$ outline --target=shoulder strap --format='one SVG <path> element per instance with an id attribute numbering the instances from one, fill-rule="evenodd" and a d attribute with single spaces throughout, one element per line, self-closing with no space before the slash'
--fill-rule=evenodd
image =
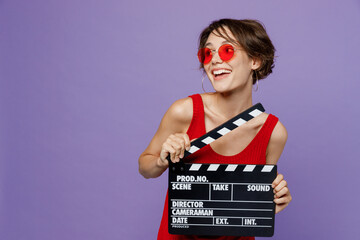
<path id="1" fill-rule="evenodd" d="M 187 131 L 187 135 L 188 134 L 190 139 L 198 138 L 204 134 L 206 133 L 204 118 L 204 108 L 202 99 L 200 94 L 195 94 L 190 96 L 188 96 L 192 98 L 193 104 L 193 115 L 192 120 L 189 127 Z"/>

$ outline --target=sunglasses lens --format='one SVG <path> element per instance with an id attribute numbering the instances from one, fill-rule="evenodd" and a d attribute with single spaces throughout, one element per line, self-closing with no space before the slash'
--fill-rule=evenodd
<path id="1" fill-rule="evenodd" d="M 198 51 L 198 58 L 200 62 L 201 63 L 205 64 L 209 63 L 212 57 L 212 53 L 210 49 L 208 48 L 203 48 Z"/>
<path id="2" fill-rule="evenodd" d="M 219 48 L 218 53 L 220 57 L 223 61 L 227 61 L 231 60 L 231 59 L 234 55 L 234 48 L 233 46 L 229 44 L 224 44 L 226 45 L 223 45 Z"/>

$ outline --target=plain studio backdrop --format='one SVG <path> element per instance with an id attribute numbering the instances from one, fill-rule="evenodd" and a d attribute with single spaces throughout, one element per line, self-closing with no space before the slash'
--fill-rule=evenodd
<path id="1" fill-rule="evenodd" d="M 138 158 L 153 136 L 164 113 L 175 100 L 201 91 L 201 74 L 196 56 L 198 35 L 212 21 L 222 18 L 257 19 L 263 22 L 277 50 L 274 73 L 259 83 L 259 90 L 254 93 L 254 103 L 261 101 L 268 113 L 276 115 L 287 128 L 289 136 L 285 149 L 278 163 L 279 172 L 284 173 L 294 199 L 287 209 L 276 215 L 274 239 L 354 239 L 360 235 L 358 220 L 359 178 L 359 109 L 360 4 L 358 0 L 286 1 L 214 1 L 208 0 L 184 1 L 50 0 L 0 0 L 0 239 L 8 240 L 73 239 L 79 240 L 156 239 L 167 188 L 167 172 L 157 179 L 146 180 L 138 172 Z M 206 80 L 205 89 L 211 91 L 211 86 Z"/>

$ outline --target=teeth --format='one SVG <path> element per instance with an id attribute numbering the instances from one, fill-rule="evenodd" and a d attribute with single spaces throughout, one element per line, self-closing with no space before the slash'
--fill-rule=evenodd
<path id="1" fill-rule="evenodd" d="M 218 75 L 224 73 L 231 73 L 231 71 L 229 70 L 222 69 L 220 70 L 213 71 L 214 75 Z"/>

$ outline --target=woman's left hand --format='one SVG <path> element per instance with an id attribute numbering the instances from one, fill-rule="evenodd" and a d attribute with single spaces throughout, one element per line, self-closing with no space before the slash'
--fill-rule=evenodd
<path id="1" fill-rule="evenodd" d="M 287 207 L 292 199 L 291 195 L 287 186 L 287 182 L 285 181 L 283 176 L 282 174 L 278 174 L 274 181 L 273 180 L 272 186 L 274 189 L 274 201 L 276 205 L 275 209 L 275 213 L 277 213 L 281 211 L 286 207 Z"/>

